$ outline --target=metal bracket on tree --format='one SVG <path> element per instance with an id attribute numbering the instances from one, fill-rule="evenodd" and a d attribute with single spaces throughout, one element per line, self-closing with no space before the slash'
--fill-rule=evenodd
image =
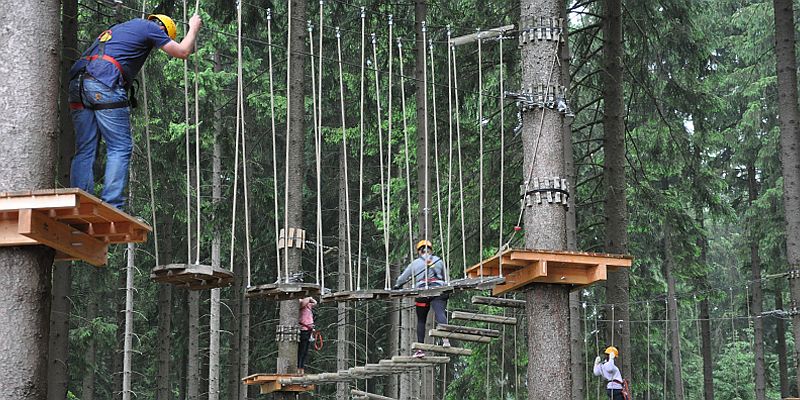
<path id="1" fill-rule="evenodd" d="M 276 341 L 281 342 L 300 342 L 300 330 L 299 326 L 291 325 L 277 325 L 276 328 Z"/>
<path id="2" fill-rule="evenodd" d="M 305 249 L 306 241 L 306 230 L 299 228 L 288 228 L 288 247 L 292 247 L 301 249 Z M 278 244 L 278 248 L 283 249 L 287 247 L 285 244 L 286 240 L 285 230 L 281 229 L 279 233 Z"/>
<path id="3" fill-rule="evenodd" d="M 530 207 L 535 204 L 539 205 L 546 204 L 560 204 L 569 207 L 569 187 L 567 179 L 556 177 L 533 177 L 529 183 L 520 186 L 520 194 L 525 200 L 526 206 Z"/>
<path id="4" fill-rule="evenodd" d="M 565 34 L 566 26 L 563 18 L 540 17 L 535 19 L 535 17 L 528 20 L 523 23 L 524 28 L 520 29 L 519 34 L 519 46 L 521 47 L 529 42 L 538 41 L 553 41 L 561 43 L 565 42 Z"/>

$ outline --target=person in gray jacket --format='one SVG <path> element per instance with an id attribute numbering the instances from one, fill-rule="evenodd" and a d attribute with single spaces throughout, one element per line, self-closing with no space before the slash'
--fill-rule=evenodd
<path id="1" fill-rule="evenodd" d="M 414 287 L 420 289 L 444 286 L 447 280 L 447 272 L 443 260 L 432 254 L 432 243 L 427 240 L 420 240 L 416 247 L 419 257 L 411 262 L 397 279 L 393 289 L 397 290 L 403 287 L 406 283 L 411 282 Z M 432 297 L 422 297 L 416 298 L 417 330 L 417 340 L 420 344 L 425 342 L 426 321 L 430 308 L 434 310 L 436 324 L 447 324 L 446 308 L 448 297 L 447 293 Z M 424 357 L 425 353 L 421 350 L 417 350 L 413 357 Z M 445 338 L 442 342 L 443 346 L 450 347 L 449 340 Z"/>

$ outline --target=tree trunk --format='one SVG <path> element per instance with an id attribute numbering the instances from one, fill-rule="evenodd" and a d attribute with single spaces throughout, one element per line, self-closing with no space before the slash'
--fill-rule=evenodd
<path id="1" fill-rule="evenodd" d="M 528 355 L 529 359 L 527 375 L 529 383 L 538 382 L 548 382 L 544 385 L 529 384 L 528 399 L 556 398 L 572 399 L 569 310 L 569 285 L 536 284 L 526 291 L 526 313 L 528 320 L 537 322 L 528 324 Z M 527 182 L 531 179 L 565 177 L 564 128 L 564 117 L 554 110 L 537 108 L 523 114 L 522 134 L 524 155 L 523 181 Z M 559 204 L 535 204 L 525 208 L 525 247 L 532 248 L 562 250 L 567 248 L 566 221 L 566 208 Z M 560 42 L 546 41 L 532 41 L 523 46 L 521 58 L 522 66 L 522 87 L 527 88 L 540 84 L 562 83 L 561 70 L 553 59 L 559 55 L 557 48 Z M 558 18 L 563 12 L 564 2 L 552 0 L 523 0 L 521 4 L 521 21 L 533 21 L 542 18 Z"/>
<path id="2" fill-rule="evenodd" d="M 172 399 L 172 388 L 170 383 L 171 357 L 170 349 L 171 347 L 172 289 L 171 285 L 159 285 L 158 292 L 158 326 L 157 330 L 158 340 L 158 374 L 156 379 L 157 383 L 157 400 L 168 400 Z"/>
<path id="3" fill-rule="evenodd" d="M 761 277 L 761 269 L 759 251 L 758 235 L 754 232 L 750 232 L 749 238 L 750 242 L 750 253 L 752 288 L 751 311 L 751 320 L 754 325 L 754 354 L 755 360 L 754 367 L 756 400 L 766 400 L 766 393 L 765 360 L 764 355 L 764 336 L 763 319 L 760 318 L 763 308 Z M 747 165 L 748 179 L 748 205 L 752 207 L 758 196 L 755 165 L 753 160 L 749 160 Z M 755 221 L 751 221 L 750 227 L 754 226 Z"/>
<path id="4" fill-rule="evenodd" d="M 794 14 L 792 0 L 774 0 L 775 29 L 779 112 L 781 159 L 784 189 L 783 195 L 787 256 L 790 270 L 800 270 L 800 142 L 798 128 L 799 119 L 796 66 Z M 790 279 L 790 286 L 793 312 L 800 310 L 800 279 Z M 796 383 L 800 394 L 800 346 L 794 346 Z M 795 312 L 793 318 L 793 330 L 795 343 L 800 343 L 800 313 Z"/>
<path id="5" fill-rule="evenodd" d="M 239 348 L 240 352 L 239 359 L 239 379 L 249 375 L 249 350 L 250 328 L 250 300 L 246 297 L 242 297 L 241 314 L 241 332 L 240 336 L 241 340 Z M 246 400 L 248 397 L 248 386 L 240 384 L 239 397 L 240 400 Z"/>
<path id="6" fill-rule="evenodd" d="M 241 354 L 240 350 L 241 338 L 241 302 L 243 297 L 242 282 L 242 276 L 244 269 L 239 262 L 234 262 L 233 268 L 234 274 L 234 281 L 231 290 L 231 299 L 232 331 L 230 343 L 230 349 L 228 353 L 228 391 L 227 398 L 233 400 L 239 400 L 239 391 L 242 391 L 244 386 L 241 381 L 239 375 L 239 365 Z"/>
<path id="7" fill-rule="evenodd" d="M 187 294 L 188 318 L 187 371 L 187 400 L 195 400 L 199 399 L 200 374 L 199 332 L 199 313 L 200 291 L 189 291 Z"/>
<path id="8" fill-rule="evenodd" d="M 664 254 L 663 271 L 668 287 L 668 319 L 671 333 L 670 337 L 672 366 L 673 370 L 673 398 L 676 400 L 683 400 L 685 397 L 682 376 L 681 340 L 680 322 L 678 314 L 678 306 L 676 296 L 676 283 L 674 275 L 674 260 L 672 252 L 672 236 L 670 223 L 664 222 L 664 241 L 663 246 Z"/>
<path id="9" fill-rule="evenodd" d="M 66 398 L 69 377 L 68 372 L 69 344 L 69 315 L 71 311 L 71 305 L 69 298 L 71 291 L 71 262 L 56 262 L 53 267 L 52 292 L 52 305 L 50 319 L 50 323 L 48 383 L 48 400 L 62 400 Z M 62 29 L 61 94 L 59 101 L 59 121 L 62 133 L 58 136 L 58 172 L 57 179 L 61 187 L 69 187 L 69 175 L 71 158 L 74 151 L 74 129 L 71 120 L 67 102 L 67 96 L 69 81 L 68 73 L 72 63 L 81 55 L 77 51 L 77 0 L 64 0 L 62 8 Z"/>
<path id="10" fill-rule="evenodd" d="M 427 2 L 423 0 L 414 0 L 415 18 L 416 46 L 415 68 L 414 73 L 416 84 L 417 167 L 417 178 L 419 213 L 418 217 L 419 231 L 418 238 L 431 240 L 433 230 L 433 217 L 430 211 L 431 203 L 429 161 L 430 157 L 428 131 L 428 111 L 425 106 L 427 97 L 426 74 L 427 44 L 423 42 L 423 26 L 427 17 Z"/>
<path id="11" fill-rule="evenodd" d="M 99 271 L 95 268 L 89 266 L 88 271 L 89 290 L 88 295 L 89 300 L 87 306 L 85 320 L 89 325 L 90 332 L 86 349 L 83 357 L 86 367 L 82 379 L 82 400 L 93 400 L 95 391 L 95 376 L 97 368 L 97 351 L 95 334 L 97 334 L 94 329 L 94 321 L 98 314 L 98 298 L 100 294 L 97 291 L 100 283 L 98 277 Z"/>
<path id="12" fill-rule="evenodd" d="M 339 240 L 338 245 L 339 250 L 338 255 L 338 272 L 337 287 L 339 291 L 343 291 L 347 290 L 348 277 L 348 268 L 350 260 L 350 254 L 347 253 L 348 245 L 347 240 L 348 236 L 347 231 L 349 227 L 347 223 L 347 207 L 345 193 L 347 182 L 345 174 L 345 160 L 346 155 L 343 150 L 340 152 L 339 175 L 339 191 L 338 236 Z M 337 362 L 337 370 L 339 371 L 348 369 L 349 354 L 347 321 L 348 311 L 347 303 L 343 302 L 337 302 L 337 338 L 336 346 Z M 336 387 L 336 400 L 347 400 L 351 398 L 349 384 L 345 382 L 339 382 Z"/>
<path id="13" fill-rule="evenodd" d="M 0 192 L 51 188 L 54 181 L 55 140 L 59 133 L 58 109 L 60 45 L 59 1 L 0 2 L 0 22 L 6 39 L 0 47 L 0 56 L 5 60 L 14 60 L 0 64 L 0 96 L 3 106 L 0 115 Z M 52 250 L 43 246 L 0 247 L 0 278 L 4 283 L 0 296 L 0 351 L 0 392 L 4 397 L 23 400 L 47 398 L 47 382 L 51 271 L 54 254 Z M 23 97 L 20 93 L 36 94 Z"/>
<path id="14" fill-rule="evenodd" d="M 124 289 L 126 284 L 126 275 L 121 268 L 117 275 L 117 280 L 115 288 L 119 288 L 116 292 L 115 306 L 116 316 L 115 349 L 112 364 L 113 377 L 114 381 L 113 386 L 115 389 L 113 392 L 114 399 L 122 399 L 122 392 L 116 389 L 122 387 L 123 367 L 124 358 L 125 322 L 126 313 L 124 312 L 125 308 L 126 293 Z"/>
<path id="15" fill-rule="evenodd" d="M 306 0 L 290 0 L 291 8 L 290 18 L 293 20 L 289 34 L 289 41 L 291 49 L 290 62 L 291 67 L 287 71 L 288 88 L 290 98 L 287 111 L 290 126 L 287 133 L 287 168 L 285 202 L 285 228 L 303 228 L 303 195 L 304 169 L 305 117 L 305 80 L 304 73 L 305 57 L 302 51 L 305 45 L 307 31 L 305 25 L 299 21 L 306 21 Z M 286 337 L 278 342 L 277 373 L 296 373 L 298 344 L 297 339 Z M 297 329 L 299 337 L 299 309 L 297 300 L 280 301 L 280 325 L 289 329 Z M 302 263 L 302 250 L 294 247 L 286 247 L 283 254 L 285 266 L 290 274 L 301 271 Z M 293 394 L 279 393 L 274 397 L 279 400 L 288 400 L 294 398 Z M 248 332 L 243 328 L 243 353 Z M 247 299 L 243 300 L 243 310 L 247 309 Z"/>
<path id="16" fill-rule="evenodd" d="M 126 283 L 125 288 L 125 327 L 123 351 L 122 395 L 123 400 L 132 400 L 132 367 L 133 345 L 133 326 L 134 320 L 133 315 L 134 297 L 135 255 L 135 243 L 128 243 L 127 248 Z M 132 196 L 129 196 L 129 201 L 132 201 Z"/>
<path id="17" fill-rule="evenodd" d="M 777 338 L 776 345 L 776 354 L 778 355 L 779 363 L 779 370 L 780 390 L 781 398 L 785 398 L 790 396 L 788 370 L 787 350 L 786 339 L 786 330 L 784 320 L 781 318 L 776 318 L 776 334 Z M 775 290 L 775 308 L 779 310 L 783 309 L 783 295 L 780 282 L 777 282 Z"/>
<path id="18" fill-rule="evenodd" d="M 708 298 L 704 296 L 700 301 L 699 306 L 700 310 L 701 346 L 701 350 L 703 362 L 703 376 L 704 400 L 714 400 L 713 366 L 712 345 L 711 337 L 710 316 Z"/>
<path id="19" fill-rule="evenodd" d="M 401 305 L 399 313 L 401 322 L 399 325 L 400 329 L 400 344 L 399 353 L 406 355 L 412 353 L 411 344 L 416 341 L 416 320 L 415 309 L 413 299 L 407 298 L 401 298 L 399 301 Z M 400 399 L 412 399 L 419 398 L 420 388 L 419 372 L 410 372 L 400 375 L 399 396 Z"/>

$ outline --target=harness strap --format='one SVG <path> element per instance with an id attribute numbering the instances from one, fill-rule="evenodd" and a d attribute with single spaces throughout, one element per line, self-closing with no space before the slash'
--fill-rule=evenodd
<path id="1" fill-rule="evenodd" d="M 123 101 L 115 102 L 108 103 L 94 104 L 95 105 L 80 103 L 82 102 L 70 102 L 68 107 L 72 110 L 80 110 L 84 109 L 97 110 L 102 110 L 129 107 L 131 103 L 127 100 Z"/>

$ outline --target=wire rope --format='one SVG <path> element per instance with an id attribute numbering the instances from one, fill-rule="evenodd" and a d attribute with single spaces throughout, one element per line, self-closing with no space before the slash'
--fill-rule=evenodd
<path id="1" fill-rule="evenodd" d="M 482 54 L 482 44 L 483 42 L 481 30 L 477 34 L 478 81 L 478 120 L 479 146 L 479 251 L 478 255 L 479 259 L 479 274 L 482 279 L 484 275 L 483 255 L 484 245 L 483 223 L 484 207 L 484 129 L 483 112 L 483 77 Z"/>
<path id="2" fill-rule="evenodd" d="M 392 159 L 392 130 L 393 126 L 392 103 L 392 69 L 393 59 L 392 55 L 393 19 L 391 13 L 388 17 L 388 71 L 388 85 L 387 117 L 388 121 L 387 138 L 387 177 L 386 200 L 386 213 L 384 214 L 385 240 L 385 276 L 384 289 L 391 289 L 391 277 L 389 265 L 390 231 L 389 227 L 391 219 L 391 187 L 392 177 L 391 173 Z M 375 67 L 378 67 L 376 63 Z"/>
<path id="3" fill-rule="evenodd" d="M 357 275 L 357 286 L 360 286 L 360 280 L 362 261 L 363 213 L 363 193 L 364 171 L 364 115 L 365 93 L 365 80 L 366 46 L 365 42 L 366 16 L 365 8 L 361 6 L 361 12 L 360 16 L 361 20 L 361 53 L 360 72 L 359 133 L 360 140 L 359 151 L 359 203 L 358 242 Z M 353 290 L 352 270 L 350 277 L 350 290 Z"/>
<path id="4" fill-rule="evenodd" d="M 455 99 L 455 108 L 456 130 L 458 153 L 459 194 L 461 228 L 462 246 L 462 260 L 464 277 L 468 276 L 467 275 L 466 242 L 463 187 L 464 189 L 463 178 L 462 151 L 460 113 L 460 104 L 458 94 L 459 90 L 458 83 L 458 72 L 456 57 L 455 46 L 451 44 L 450 46 L 452 54 L 453 70 L 454 95 Z"/>
<path id="5" fill-rule="evenodd" d="M 317 245 L 315 249 L 315 260 L 316 282 L 319 283 L 320 279 L 320 257 L 321 253 L 319 225 L 320 221 L 321 199 L 322 194 L 320 188 L 321 184 L 320 167 L 320 153 L 319 149 L 320 143 L 320 130 L 321 126 L 318 125 L 318 112 L 321 112 L 318 106 L 317 87 L 316 83 L 317 79 L 314 58 L 314 45 L 313 26 L 311 20 L 307 20 L 307 28 L 309 39 L 308 43 L 310 49 L 309 56 L 311 73 L 312 89 L 312 109 L 313 121 L 315 165 L 317 210 L 316 222 L 315 241 Z"/>
<path id="6" fill-rule="evenodd" d="M 403 44 L 399 37 L 397 41 L 400 74 L 401 100 L 401 109 L 403 117 L 404 150 L 405 160 L 406 194 L 407 205 L 408 231 L 410 260 L 414 260 L 413 227 L 412 209 L 411 196 L 410 163 L 409 134 L 408 136 L 407 109 L 405 83 L 405 76 L 403 70 Z M 416 287 L 416 279 L 412 276 L 413 284 Z"/>
<path id="7" fill-rule="evenodd" d="M 338 61 L 339 81 L 340 107 L 342 138 L 342 151 L 344 175 L 344 184 L 346 219 L 347 230 L 346 234 L 347 240 L 347 262 L 352 270 L 352 253 L 350 221 L 350 208 L 348 160 L 346 125 L 344 98 L 344 88 L 342 62 L 341 33 L 337 28 L 336 32 Z"/>
<path id="8" fill-rule="evenodd" d="M 385 267 L 388 272 L 389 266 L 389 230 L 387 212 L 388 214 L 387 200 L 384 196 L 384 191 L 387 186 L 384 171 L 384 159 L 382 118 L 381 114 L 380 87 L 379 75 L 377 65 L 377 39 L 374 33 L 371 36 L 374 71 L 374 81 L 376 108 L 377 126 L 379 145 L 379 157 L 381 197 L 381 209 L 383 221 L 383 234 L 385 254 Z M 367 277 L 369 273 L 368 267 L 366 271 Z M 360 285 L 357 290 L 361 290 Z"/>
<path id="9" fill-rule="evenodd" d="M 289 283 L 289 267 L 288 262 L 289 232 L 288 211 L 289 203 L 288 199 L 289 195 L 289 155 L 291 144 L 291 95 L 292 91 L 291 70 L 292 42 L 292 1 L 287 1 L 287 31 L 286 35 L 287 39 L 286 57 L 287 61 L 286 66 L 286 130 L 285 163 L 284 192 L 284 244 L 283 248 L 284 252 L 284 277 L 286 282 Z"/>
<path id="10" fill-rule="evenodd" d="M 193 60 L 194 70 L 193 80 L 194 86 L 194 102 L 195 146 L 195 178 L 196 208 L 195 212 L 196 216 L 196 264 L 200 264 L 201 240 L 201 193 L 200 176 L 201 172 L 200 167 L 200 125 L 199 102 L 199 77 L 198 66 L 199 62 L 198 51 L 198 47 L 199 37 L 196 37 L 194 44 Z M 195 15 L 199 15 L 199 0 L 196 0 Z"/>
<path id="11" fill-rule="evenodd" d="M 433 41 L 429 39 L 428 44 L 430 64 L 432 110 L 433 124 L 434 152 L 434 170 L 436 186 L 437 220 L 440 246 L 444 244 L 445 240 L 444 236 L 441 197 L 441 187 L 439 165 L 438 121 L 435 82 L 435 77 L 434 46 Z M 446 282 L 449 281 L 449 277 Z"/>
<path id="12" fill-rule="evenodd" d="M 270 44 L 267 48 L 268 52 L 269 72 L 270 116 L 272 147 L 273 196 L 274 210 L 274 231 L 276 235 L 279 233 L 279 210 L 278 199 L 277 148 L 275 113 L 273 65 L 272 42 L 272 12 L 269 8 L 267 13 L 268 37 L 268 43 Z M 282 277 L 281 265 L 280 264 L 281 259 L 279 242 L 276 238 L 275 242 L 277 281 L 280 282 Z"/>

